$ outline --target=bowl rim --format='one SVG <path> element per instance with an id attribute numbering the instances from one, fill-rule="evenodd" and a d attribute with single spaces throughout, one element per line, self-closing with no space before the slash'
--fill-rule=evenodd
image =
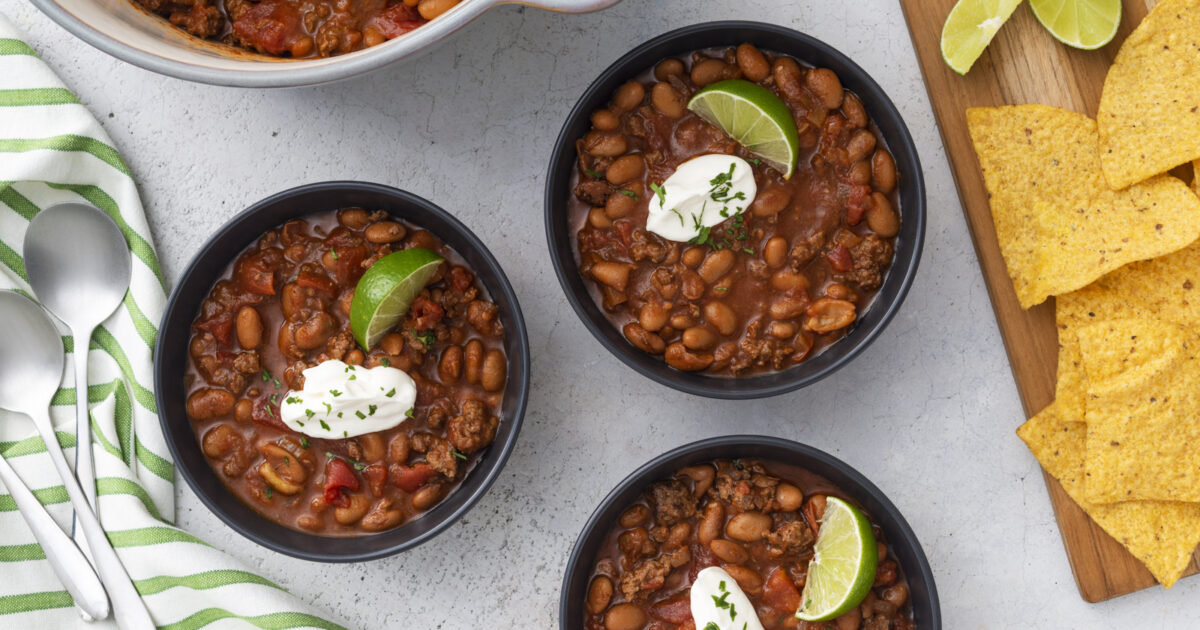
<path id="1" fill-rule="evenodd" d="M 180 275 L 166 303 L 154 348 L 155 363 L 153 371 L 157 416 L 176 470 L 207 509 L 233 531 L 267 549 L 303 560 L 337 563 L 367 561 L 391 556 L 418 546 L 432 539 L 453 525 L 484 497 L 501 474 L 518 441 L 527 407 L 530 390 L 530 355 L 527 329 L 517 296 L 500 264 L 479 238 L 456 217 L 430 201 L 413 193 L 381 184 L 360 181 L 336 180 L 305 184 L 278 192 L 251 204 L 221 225 L 197 250 Z M 523 377 L 516 387 L 514 412 L 508 421 L 513 429 L 503 444 L 492 444 L 488 448 L 499 448 L 498 456 L 491 468 L 481 471 L 477 465 L 470 474 L 483 473 L 480 485 L 466 497 L 460 506 L 427 529 L 401 542 L 375 550 L 355 553 L 332 553 L 319 543 L 364 536 L 346 537 L 321 536 L 288 528 L 314 544 L 312 548 L 297 548 L 269 537 L 230 518 L 215 498 L 203 491 L 184 461 L 175 440 L 170 437 L 175 432 L 168 418 L 164 390 L 159 383 L 178 375 L 164 373 L 167 368 L 161 359 L 166 348 L 165 325 L 181 299 L 182 288 L 195 272 L 202 255 L 259 213 L 267 211 L 278 203 L 314 193 L 347 191 L 381 194 L 436 217 L 452 227 L 497 273 L 485 286 L 494 298 L 498 296 L 511 305 L 514 316 L 511 322 L 506 322 L 506 335 L 513 335 L 514 346 L 522 351 L 514 359 Z M 401 531 L 402 526 L 367 536 L 383 536 Z M 285 527 L 255 512 L 254 516 L 269 524 Z M 302 213 L 298 216 L 337 209 L 325 208 Z M 463 491 L 461 486 L 447 497 Z"/>
<path id="2" fill-rule="evenodd" d="M 901 542 L 917 560 L 917 567 L 902 567 L 911 580 L 915 573 L 928 587 L 928 598 L 931 616 L 928 630 L 940 630 L 942 626 L 940 600 L 931 566 L 918 538 L 901 512 L 882 490 L 855 468 L 837 457 L 808 444 L 773 436 L 753 434 L 735 434 L 706 438 L 672 448 L 650 459 L 623 478 L 598 504 L 586 521 L 572 546 L 561 583 L 558 612 L 560 630 L 571 630 L 577 626 L 568 625 L 569 592 L 573 578 L 588 566 L 583 556 L 585 539 L 600 527 L 612 525 L 612 518 L 604 519 L 604 512 L 611 508 L 622 495 L 634 488 L 643 488 L 659 478 L 657 470 L 669 462 L 686 459 L 692 455 L 712 448 L 762 447 L 786 450 L 839 471 L 871 497 L 895 523 L 895 531 L 890 531 L 889 542 L 894 549 Z M 835 483 L 835 487 L 850 494 L 843 485 Z"/>
<path id="3" fill-rule="evenodd" d="M 832 46 L 808 34 L 778 25 L 750 21 L 728 20 L 694 24 L 669 31 L 641 43 L 606 67 L 589 85 L 569 112 L 556 139 L 547 170 L 543 202 L 545 232 L 553 266 L 560 285 L 577 317 L 601 345 L 628 367 L 658 383 L 689 394 L 718 399 L 741 400 L 776 396 L 808 386 L 834 373 L 856 358 L 880 336 L 902 306 L 918 272 L 925 237 L 927 214 L 926 187 L 916 144 L 901 114 L 883 88 L 861 66 Z M 576 295 L 570 280 L 580 275 L 573 254 L 565 261 L 557 247 L 570 234 L 561 234 L 555 229 L 556 171 L 563 159 L 574 155 L 576 136 L 570 132 L 573 123 L 586 114 L 585 106 L 602 95 L 601 87 L 613 79 L 635 76 L 645 70 L 644 56 L 657 47 L 732 30 L 751 31 L 786 38 L 802 46 L 811 47 L 834 59 L 851 73 L 855 80 L 875 92 L 868 109 L 878 108 L 896 123 L 895 135 L 887 138 L 890 151 L 913 165 L 910 173 L 901 185 L 910 188 L 917 203 L 903 210 L 904 221 L 912 224 L 915 233 L 909 257 L 899 260 L 899 247 L 881 291 L 893 282 L 896 289 L 895 298 L 886 304 L 872 303 L 871 310 L 881 309 L 878 321 L 854 343 L 842 338 L 818 357 L 837 351 L 844 353 L 834 357 L 819 370 L 782 382 L 755 384 L 753 380 L 767 378 L 801 368 L 810 362 L 806 361 L 786 369 L 748 377 L 715 377 L 675 370 L 659 371 L 644 363 L 646 356 L 627 342 L 615 343 L 604 332 L 615 327 L 610 321 L 597 322 L 590 316 L 584 301 L 593 302 L 590 295 Z M 898 276 L 893 273 L 900 262 L 905 265 L 904 273 Z M 702 41 L 691 49 L 696 50 L 707 47 Z"/>

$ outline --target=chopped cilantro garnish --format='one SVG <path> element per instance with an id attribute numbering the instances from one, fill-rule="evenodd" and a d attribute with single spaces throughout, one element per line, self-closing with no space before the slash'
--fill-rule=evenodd
<path id="1" fill-rule="evenodd" d="M 387 397 L 394 397 L 395 393 L 396 393 L 396 389 L 393 387 L 392 389 L 388 391 L 385 395 Z"/>
<path id="2" fill-rule="evenodd" d="M 650 182 L 649 186 L 654 193 L 659 203 L 660 207 L 665 205 L 665 189 L 660 185 L 654 182 Z"/>
<path id="3" fill-rule="evenodd" d="M 636 200 L 640 198 L 634 191 L 623 188 L 618 190 L 619 193 Z"/>
<path id="4" fill-rule="evenodd" d="M 343 393 L 335 389 L 331 389 L 330 392 L 333 397 L 337 397 L 341 395 Z"/>
<path id="5" fill-rule="evenodd" d="M 409 418 L 415 417 L 414 416 L 414 408 L 410 408 L 405 412 L 405 416 Z"/>
<path id="6" fill-rule="evenodd" d="M 285 403 L 292 404 L 300 404 L 304 401 L 298 397 L 294 396 L 290 396 L 285 399 Z"/>
<path id="7" fill-rule="evenodd" d="M 371 403 L 368 407 L 368 415 L 373 416 L 377 410 L 377 405 Z"/>
<path id="8" fill-rule="evenodd" d="M 308 449 L 310 445 L 309 441 L 306 437 L 302 437 L 301 440 L 301 444 L 302 448 L 307 449 Z"/>
<path id="9" fill-rule="evenodd" d="M 310 419 L 314 417 L 315 413 L 314 411 L 310 409 L 306 409 L 305 411 L 306 417 Z"/>
<path id="10" fill-rule="evenodd" d="M 381 365 L 385 367 L 390 367 L 391 364 L 389 358 L 385 357 L 380 360 Z"/>
<path id="11" fill-rule="evenodd" d="M 273 490 L 272 488 L 268 486 L 265 490 L 265 494 L 266 498 L 270 499 L 273 498 Z"/>
<path id="12" fill-rule="evenodd" d="M 467 456 L 456 449 L 451 449 L 451 453 L 454 457 L 459 459 L 464 460 L 468 459 Z"/>
<path id="13" fill-rule="evenodd" d="M 365 419 L 367 416 L 361 410 L 357 410 L 356 409 L 355 414 L 359 419 Z"/>
<path id="14" fill-rule="evenodd" d="M 600 173 L 591 169 L 581 167 L 583 171 L 590 176 L 595 179 L 603 179 L 603 175 Z"/>
<path id="15" fill-rule="evenodd" d="M 319 423 L 322 428 L 323 429 L 327 431 L 331 431 L 331 427 L 328 424 L 328 423 L 323 420 L 320 420 Z"/>
<path id="16" fill-rule="evenodd" d="M 336 251 L 334 247 L 331 247 L 330 250 L 331 257 L 335 260 L 339 260 L 339 256 Z"/>

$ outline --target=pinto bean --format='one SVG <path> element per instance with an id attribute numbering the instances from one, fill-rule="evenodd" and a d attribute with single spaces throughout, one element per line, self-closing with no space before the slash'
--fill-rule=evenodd
<path id="1" fill-rule="evenodd" d="M 418 11 L 422 18 L 426 20 L 433 20 L 457 5 L 462 0 L 420 0 L 417 6 Z"/>
<path id="2" fill-rule="evenodd" d="M 600 261 L 592 265 L 590 272 L 593 278 L 599 282 L 619 291 L 624 291 L 628 283 L 630 272 L 634 269 L 634 265 L 605 261 Z"/>
<path id="3" fill-rule="evenodd" d="M 816 68 L 808 71 L 805 77 L 805 84 L 820 101 L 825 108 L 831 110 L 839 108 L 843 102 L 844 92 L 840 80 L 833 71 L 825 68 Z"/>
<path id="4" fill-rule="evenodd" d="M 476 339 L 472 339 L 465 345 L 464 352 L 465 375 L 468 383 L 473 384 L 479 384 L 481 380 L 483 361 L 484 363 L 484 348 L 482 342 Z"/>
<path id="5" fill-rule="evenodd" d="M 353 494 L 348 497 L 348 504 L 344 507 L 336 507 L 334 511 L 334 518 L 339 524 L 346 525 L 350 525 L 358 522 L 366 514 L 370 507 L 370 501 L 368 497 L 363 494 Z"/>
<path id="6" fill-rule="evenodd" d="M 623 332 L 627 339 L 636 347 L 640 350 L 649 354 L 660 354 L 664 352 L 666 346 L 664 340 L 658 335 L 645 329 L 639 324 L 634 322 L 630 322 L 623 327 Z"/>
<path id="7" fill-rule="evenodd" d="M 693 481 L 693 495 L 697 497 L 703 496 L 712 485 L 715 479 L 715 469 L 710 465 L 696 465 L 685 467 L 679 470 L 677 474 L 686 476 Z"/>
<path id="8" fill-rule="evenodd" d="M 847 142 L 845 147 L 847 154 L 847 162 L 852 164 L 861 160 L 871 155 L 875 148 L 877 140 L 875 136 L 870 130 L 864 129 L 860 129 L 853 134 Z"/>
<path id="9" fill-rule="evenodd" d="M 591 121 L 593 128 L 603 131 L 612 131 L 618 129 L 620 125 L 620 119 L 618 115 L 607 109 L 599 109 L 592 114 Z"/>
<path id="10" fill-rule="evenodd" d="M 743 591 L 750 595 L 756 595 L 762 592 L 763 583 L 763 579 L 757 571 L 741 565 L 731 565 L 722 567 L 738 584 Z"/>
<path id="11" fill-rule="evenodd" d="M 336 330 L 336 323 L 332 316 L 323 311 L 318 311 L 311 316 L 293 332 L 296 346 L 302 350 L 312 350 L 326 343 Z"/>
<path id="12" fill-rule="evenodd" d="M 236 319 L 236 334 L 239 344 L 243 349 L 252 350 L 257 348 L 261 345 L 263 336 L 263 325 L 260 315 L 253 306 L 244 306 L 238 311 Z"/>
<path id="13" fill-rule="evenodd" d="M 370 433 L 359 436 L 357 439 L 361 449 L 361 460 L 368 462 L 378 462 L 384 460 L 385 450 L 382 438 L 378 433 Z"/>
<path id="14" fill-rule="evenodd" d="M 802 507 L 803 501 L 803 492 L 796 486 L 789 483 L 781 483 L 776 488 L 775 498 L 780 510 L 780 511 L 791 512 L 798 510 Z"/>
<path id="15" fill-rule="evenodd" d="M 703 296 L 706 289 L 706 286 L 702 278 L 694 271 L 688 269 L 680 272 L 681 288 L 681 292 L 685 299 L 692 300 L 698 300 Z"/>
<path id="16" fill-rule="evenodd" d="M 507 363 L 504 355 L 500 350 L 492 349 L 487 352 L 483 361 L 480 377 L 480 383 L 487 392 L 500 392 L 504 387 L 507 375 Z"/>
<path id="17" fill-rule="evenodd" d="M 644 98 L 645 92 L 644 86 L 639 82 L 635 80 L 631 80 L 622 85 L 616 90 L 613 100 L 613 108 L 621 112 L 633 110 L 640 105 Z"/>
<path id="18" fill-rule="evenodd" d="M 677 119 L 681 118 L 688 112 L 684 98 L 673 85 L 667 82 L 660 82 L 655 84 L 651 91 L 651 102 L 654 108 L 669 118 Z"/>
<path id="19" fill-rule="evenodd" d="M 749 559 L 749 555 L 741 544 L 725 539 L 719 538 L 712 540 L 709 544 L 709 548 L 718 558 L 727 563 L 736 564 L 744 562 Z"/>
<path id="20" fill-rule="evenodd" d="M 892 156 L 886 149 L 881 148 L 876 150 L 871 160 L 872 176 L 876 189 L 885 194 L 889 193 L 894 189 L 896 182 L 896 168 L 894 160 Z"/>
<path id="21" fill-rule="evenodd" d="M 388 459 L 393 463 L 403 464 L 407 462 L 411 449 L 410 437 L 405 433 L 400 433 L 391 439 L 388 445 Z"/>
<path id="22" fill-rule="evenodd" d="M 771 276 L 771 287 L 779 291 L 787 291 L 795 289 L 800 290 L 806 290 L 808 286 L 808 281 L 806 276 L 785 269 L 777 272 Z"/>
<path id="23" fill-rule="evenodd" d="M 383 351 L 390 355 L 400 355 L 403 351 L 405 343 L 403 336 L 398 333 L 390 333 L 381 340 L 380 346 Z"/>
<path id="24" fill-rule="evenodd" d="M 205 420 L 225 416 L 232 412 L 236 401 L 233 394 L 223 389 L 213 388 L 205 388 L 196 391 L 189 396 L 186 402 L 187 415 L 194 420 Z"/>
<path id="25" fill-rule="evenodd" d="M 721 80 L 738 78 L 742 72 L 737 66 L 731 65 L 720 59 L 706 59 L 694 65 L 690 74 L 692 82 L 698 87 L 703 87 Z"/>
<path id="26" fill-rule="evenodd" d="M 769 311 L 772 317 L 777 320 L 786 320 L 798 317 L 804 313 L 809 305 L 807 299 L 785 295 L 776 301 L 770 306 Z"/>
<path id="27" fill-rule="evenodd" d="M 202 449 L 205 455 L 214 459 L 223 457 L 232 451 L 241 447 L 244 443 L 244 437 L 234 428 L 227 424 L 218 424 L 206 432 L 202 439 Z"/>
<path id="28" fill-rule="evenodd" d="M 763 249 L 763 258 L 765 263 L 772 268 L 779 268 L 785 263 L 788 251 L 788 242 L 784 237 L 776 236 L 768 240 Z"/>
<path id="29" fill-rule="evenodd" d="M 432 483 L 424 486 L 416 491 L 412 497 L 412 504 L 414 509 L 421 510 L 428 510 L 438 503 L 443 495 L 444 487 L 440 484 L 436 483 Z"/>
<path id="30" fill-rule="evenodd" d="M 393 528 L 401 523 L 404 517 L 403 512 L 395 509 L 373 511 L 366 515 L 362 520 L 359 527 L 365 531 L 372 532 L 382 531 Z"/>
<path id="31" fill-rule="evenodd" d="M 684 251 L 681 257 L 681 262 L 686 266 L 694 268 L 698 266 L 704 258 L 704 252 L 702 248 L 698 247 L 693 247 Z"/>
<path id="32" fill-rule="evenodd" d="M 667 364 L 676 369 L 683 371 L 698 371 L 706 368 L 713 363 L 713 355 L 709 354 L 693 353 L 688 350 L 682 343 L 676 342 L 667 346 L 664 356 Z"/>
<path id="33" fill-rule="evenodd" d="M 295 321 L 303 315 L 302 311 L 306 298 L 303 288 L 293 282 L 287 284 L 282 288 L 280 296 L 280 307 L 285 319 L 289 321 Z"/>
<path id="34" fill-rule="evenodd" d="M 714 501 L 707 504 L 703 515 L 697 527 L 697 540 L 702 544 L 708 545 L 719 536 L 720 536 L 724 518 L 724 509 L 721 503 Z"/>
<path id="35" fill-rule="evenodd" d="M 450 345 L 443 353 L 439 365 L 439 375 L 443 383 L 452 384 L 458 382 L 462 374 L 463 356 L 463 351 L 461 346 L 455 345 Z"/>
<path id="36" fill-rule="evenodd" d="M 871 181 L 871 168 L 870 164 L 867 160 L 863 159 L 852 164 L 848 172 L 848 178 L 851 183 L 863 185 L 868 185 Z"/>
<path id="37" fill-rule="evenodd" d="M 247 423 L 252 421 L 253 409 L 253 402 L 248 399 L 240 399 L 237 403 L 234 409 L 235 420 L 240 423 Z"/>
<path id="38" fill-rule="evenodd" d="M 736 258 L 734 253 L 729 249 L 723 249 L 712 252 L 708 255 L 700 265 L 697 272 L 704 281 L 710 284 L 714 283 L 726 274 L 733 266 Z"/>
<path id="39" fill-rule="evenodd" d="M 845 93 L 842 104 L 842 112 L 847 121 L 854 128 L 863 128 L 867 127 L 869 120 L 862 103 L 855 94 Z"/>
<path id="40" fill-rule="evenodd" d="M 794 59 L 787 57 L 780 57 L 775 60 L 772 69 L 773 77 L 780 93 L 786 100 L 794 102 L 799 101 L 803 96 L 803 72 L 798 64 Z"/>
<path id="41" fill-rule="evenodd" d="M 645 169 L 645 160 L 643 156 L 639 154 L 630 154 L 617 159 L 606 169 L 605 176 L 608 181 L 613 184 L 618 186 L 624 184 L 641 176 Z"/>
<path id="42" fill-rule="evenodd" d="M 635 604 L 629 603 L 620 603 L 607 610 L 604 619 L 605 630 L 641 630 L 647 621 L 645 612 Z"/>
<path id="43" fill-rule="evenodd" d="M 904 582 L 899 582 L 884 590 L 882 594 L 882 599 L 893 605 L 894 607 L 899 608 L 908 602 L 909 592 L 908 588 Z"/>
<path id="44" fill-rule="evenodd" d="M 771 517 L 759 512 L 748 511 L 734 515 L 725 526 L 725 534 L 730 539 L 743 542 L 753 542 L 763 539 L 771 529 L 772 521 Z"/>
<path id="45" fill-rule="evenodd" d="M 338 222 L 347 227 L 355 230 L 364 228 L 369 223 L 369 214 L 366 210 L 359 208 L 350 208 L 338 212 L 337 215 Z"/>
<path id="46" fill-rule="evenodd" d="M 669 310 L 660 302 L 646 302 L 641 308 L 639 312 L 639 324 L 646 330 L 650 332 L 657 332 L 667 325 L 667 321 L 669 317 Z"/>
<path id="47" fill-rule="evenodd" d="M 701 326 L 694 326 L 683 331 L 681 338 L 683 345 L 690 350 L 699 351 L 711 350 L 717 344 L 717 337 L 712 331 L 705 327 Z"/>
<path id="48" fill-rule="evenodd" d="M 613 220 L 625 217 L 637 209 L 638 203 L 638 199 L 620 192 L 615 192 L 606 199 L 604 210 L 604 214 L 608 219 Z M 631 191 L 636 195 L 636 191 Z"/>
<path id="49" fill-rule="evenodd" d="M 628 529 L 640 525 L 646 522 L 650 515 L 649 507 L 639 504 L 631 507 L 624 512 L 619 518 L 619 523 L 623 529 Z"/>
<path id="50" fill-rule="evenodd" d="M 749 209 L 755 215 L 761 217 L 770 217 L 774 216 L 786 208 L 791 199 L 791 189 L 781 185 L 771 187 L 759 193 L 751 204 Z"/>
<path id="51" fill-rule="evenodd" d="M 754 82 L 763 82 L 771 72 L 771 67 L 762 53 L 754 45 L 747 43 L 742 43 L 736 50 L 736 57 L 737 63 L 742 72 L 747 79 Z"/>
<path id="52" fill-rule="evenodd" d="M 393 243 L 402 240 L 405 236 L 407 232 L 406 228 L 399 223 L 392 221 L 379 221 L 367 227 L 364 232 L 364 235 L 368 241 L 378 244 L 389 243 Z"/>
<path id="53" fill-rule="evenodd" d="M 831 332 L 848 326 L 856 320 L 856 306 L 851 302 L 822 296 L 806 309 L 805 329 L 821 334 Z"/>
<path id="54" fill-rule="evenodd" d="M 667 58 L 660 62 L 654 69 L 654 76 L 659 81 L 666 81 L 671 76 L 681 76 L 685 70 L 684 64 L 680 60 L 673 58 Z"/>
<path id="55" fill-rule="evenodd" d="M 868 225 L 875 233 L 884 238 L 890 238 L 898 235 L 900 227 L 899 219 L 887 197 L 878 191 L 871 194 L 871 204 L 866 213 L 866 218 Z"/>
<path id="56" fill-rule="evenodd" d="M 627 143 L 623 134 L 617 131 L 591 131 L 584 138 L 583 147 L 586 152 L 597 157 L 610 157 L 615 158 L 627 152 Z"/>
<path id="57" fill-rule="evenodd" d="M 610 603 L 614 590 L 613 583 L 609 577 L 600 575 L 593 580 L 589 587 L 585 602 L 588 613 L 593 615 L 597 615 L 604 611 Z"/>
<path id="58" fill-rule="evenodd" d="M 704 315 L 707 322 L 716 328 L 719 333 L 726 336 L 734 334 L 737 330 L 739 322 L 736 314 L 731 307 L 722 302 L 713 301 L 705 305 L 704 310 Z"/>
<path id="59" fill-rule="evenodd" d="M 777 321 L 773 321 L 768 328 L 768 334 L 778 339 L 788 339 L 794 336 L 796 332 L 796 328 L 795 325 L 789 322 Z"/>

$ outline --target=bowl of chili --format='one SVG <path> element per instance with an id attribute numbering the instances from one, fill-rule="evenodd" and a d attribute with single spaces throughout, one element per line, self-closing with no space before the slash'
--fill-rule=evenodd
<path id="1" fill-rule="evenodd" d="M 262 546 L 297 558 L 327 562 L 353 562 L 385 557 L 422 544 L 446 529 L 479 501 L 499 475 L 517 440 L 529 392 L 528 338 L 517 298 L 497 260 L 467 227 L 431 202 L 403 191 L 374 183 L 333 181 L 299 186 L 259 201 L 231 219 L 206 242 L 182 274 L 168 302 L 155 349 L 155 394 L 161 425 L 180 474 L 204 504 L 232 529 Z M 392 428 L 360 435 L 322 435 L 282 423 L 282 400 L 304 387 L 300 369 L 344 359 L 346 372 L 381 366 L 403 370 L 416 380 L 415 404 Z M 375 259 L 412 246 L 435 251 L 446 260 L 395 332 L 371 349 L 358 347 L 349 330 L 348 306 L 356 280 Z M 302 328 L 315 321 L 314 340 L 304 343 Z M 242 329 L 246 314 L 258 324 Z M 471 345 L 477 346 L 473 377 Z"/>
<path id="2" fill-rule="evenodd" d="M 345 3 L 323 0 L 311 3 L 315 8 L 301 13 L 298 3 L 279 0 L 200 0 L 196 2 L 145 0 L 32 0 L 39 9 L 66 30 L 105 53 L 142 68 L 180 79 L 232 87 L 289 87 L 320 84 L 356 76 L 426 51 L 500 4 L 522 4 L 557 12 L 582 13 L 605 9 L 621 0 L 424 0 L 420 3 L 394 0 L 384 3 L 355 0 Z"/>
<path id="3" fill-rule="evenodd" d="M 806 34 L 775 25 L 733 21 L 691 25 L 651 39 L 615 61 L 587 89 L 565 121 L 550 160 L 545 191 L 545 226 L 553 265 L 570 305 L 600 344 L 638 373 L 681 391 L 714 398 L 743 399 L 777 395 L 809 385 L 846 366 L 880 335 L 899 309 L 915 277 L 924 240 L 926 206 L 924 180 L 914 141 L 893 102 L 868 73 L 836 49 Z M 684 244 L 661 238 L 647 228 L 648 209 L 675 168 L 695 157 L 714 153 L 740 156 L 751 163 L 759 194 L 741 213 Z M 715 80 L 752 78 L 782 99 L 798 123 L 800 147 L 796 173 L 789 180 L 683 106 L 689 96 Z M 833 104 L 822 104 L 831 83 Z M 743 53 L 758 62 L 745 67 Z"/>
<path id="4" fill-rule="evenodd" d="M 802 586 L 806 558 L 812 555 L 815 498 L 834 496 L 852 503 L 866 514 L 882 551 L 875 585 L 860 609 L 882 627 L 940 630 L 942 626 L 939 598 L 930 565 L 914 532 L 898 509 L 877 486 L 848 464 L 812 446 L 769 436 L 733 435 L 706 439 L 672 449 L 641 466 L 610 491 L 584 525 L 567 562 L 560 597 L 560 629 L 565 630 L 604 630 L 613 627 L 651 622 L 665 628 L 685 626 L 692 621 L 687 603 L 690 580 L 704 567 L 723 566 L 739 581 L 748 576 L 751 600 L 766 628 L 797 627 L 791 617 Z M 737 535 L 730 526 L 734 517 L 751 513 L 770 515 L 770 529 L 760 541 Z M 716 520 L 725 524 L 706 535 L 704 524 L 713 506 L 722 506 Z M 654 534 L 655 528 L 687 532 L 681 541 Z M 663 564 L 664 572 L 653 572 L 654 564 Z M 794 497 L 785 499 L 784 486 Z"/>

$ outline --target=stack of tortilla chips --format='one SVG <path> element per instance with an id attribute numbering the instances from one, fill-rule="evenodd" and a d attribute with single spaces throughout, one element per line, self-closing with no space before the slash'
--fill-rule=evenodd
<path id="1" fill-rule="evenodd" d="M 1180 578 L 1200 540 L 1200 241 L 1200 197 L 1181 180 L 1167 173 L 1192 162 L 1194 185 L 1200 188 L 1200 0 L 1163 0 L 1123 44 L 1106 78 L 1097 119 L 1041 105 L 970 109 L 966 115 L 988 191 L 997 237 L 1020 304 L 1027 309 L 1055 295 L 1060 348 L 1056 400 L 1017 431 L 1044 467 L 1095 521 L 1140 560 L 1166 588 Z"/>

